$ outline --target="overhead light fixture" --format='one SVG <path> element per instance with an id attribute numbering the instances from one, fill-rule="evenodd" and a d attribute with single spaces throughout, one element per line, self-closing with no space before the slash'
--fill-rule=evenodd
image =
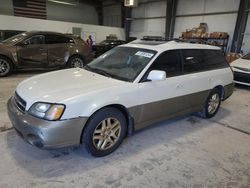
<path id="1" fill-rule="evenodd" d="M 124 0 L 124 6 L 129 7 L 137 7 L 138 5 L 138 0 Z"/>
<path id="2" fill-rule="evenodd" d="M 50 2 L 61 4 L 68 5 L 77 6 L 79 4 L 79 0 L 75 0 L 71 1 L 73 0 L 69 1 L 70 0 L 67 1 L 63 0 L 65 1 L 55 0 L 47 0 Z"/>

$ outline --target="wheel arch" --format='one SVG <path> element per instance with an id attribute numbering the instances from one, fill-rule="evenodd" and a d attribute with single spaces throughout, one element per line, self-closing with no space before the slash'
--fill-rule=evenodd
<path id="1" fill-rule="evenodd" d="M 225 91 L 223 86 L 222 85 L 218 85 L 213 88 L 215 88 L 219 90 L 222 101 L 223 100 L 225 95 Z"/>
<path id="2" fill-rule="evenodd" d="M 0 57 L 3 57 L 9 60 L 11 63 L 14 69 L 15 67 L 16 69 L 16 66 L 14 62 L 11 58 L 6 55 L 2 54 L 0 54 Z"/>
<path id="3" fill-rule="evenodd" d="M 76 54 L 71 54 L 68 58 L 66 62 L 66 66 L 68 66 L 69 62 L 69 60 L 73 57 L 81 57 L 79 58 L 83 59 L 84 63 L 86 60 L 86 59 L 84 55 L 75 53 Z"/>
<path id="4" fill-rule="evenodd" d="M 90 116 L 85 124 L 85 126 L 83 127 L 80 139 L 80 143 L 81 143 L 85 128 L 89 121 L 91 117 L 93 117 L 96 113 L 102 109 L 109 107 L 112 107 L 118 110 L 123 114 L 126 119 L 127 123 L 127 131 L 126 135 L 129 136 L 131 136 L 133 134 L 134 130 L 134 120 L 132 116 L 130 115 L 129 111 L 124 105 L 118 104 L 111 104 L 104 106 L 94 111 Z"/>

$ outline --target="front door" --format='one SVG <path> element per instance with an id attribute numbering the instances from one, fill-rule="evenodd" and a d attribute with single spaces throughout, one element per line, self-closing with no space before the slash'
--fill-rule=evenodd
<path id="1" fill-rule="evenodd" d="M 178 78 L 181 77 L 181 61 L 180 54 L 179 50 L 171 50 L 163 53 L 158 57 L 149 69 L 145 75 L 141 83 L 139 83 L 139 98 L 141 102 L 141 106 L 140 112 L 141 112 L 137 119 L 135 120 L 138 125 L 135 129 L 140 128 L 147 124 L 156 120 L 160 120 L 173 115 L 182 111 L 186 109 L 188 105 L 188 101 L 181 97 L 185 95 L 185 89 L 182 84 L 182 80 Z M 148 81 L 146 78 L 148 74 L 151 70 L 160 70 L 166 72 L 166 79 L 163 81 Z"/>
<path id="2" fill-rule="evenodd" d="M 20 67 L 42 68 L 47 66 L 48 61 L 47 60 L 47 46 L 45 43 L 45 39 L 44 35 L 35 35 L 25 40 L 22 45 L 17 46 L 17 54 L 18 60 L 20 64 Z"/>

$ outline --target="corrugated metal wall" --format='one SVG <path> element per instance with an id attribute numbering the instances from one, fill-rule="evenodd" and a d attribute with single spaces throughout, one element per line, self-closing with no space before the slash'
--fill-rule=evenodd
<path id="1" fill-rule="evenodd" d="M 181 36 L 181 32 L 185 31 L 187 29 L 191 29 L 194 27 L 198 27 L 201 22 L 206 22 L 208 25 L 208 32 L 220 31 L 224 32 L 228 32 L 230 36 L 230 42 L 232 38 L 237 17 L 237 12 L 239 5 L 240 0 L 178 0 L 177 9 L 176 15 L 177 15 L 175 24 L 174 37 L 177 38 Z M 165 28 L 165 18 L 159 18 L 157 19 L 141 19 L 132 21 L 130 36 L 139 37 L 139 38 L 145 35 L 151 35 L 164 36 Z M 144 2 L 137 7 L 132 9 L 132 18 L 153 17 L 164 17 L 166 14 L 166 0 L 153 2 L 150 0 L 150 3 L 144 3 L 148 0 L 140 1 L 138 2 Z M 215 15 L 201 15 L 208 13 L 222 13 Z M 202 14 L 195 16 L 183 16 L 186 15 L 190 15 L 192 14 Z M 177 16 L 180 15 L 180 17 Z"/>

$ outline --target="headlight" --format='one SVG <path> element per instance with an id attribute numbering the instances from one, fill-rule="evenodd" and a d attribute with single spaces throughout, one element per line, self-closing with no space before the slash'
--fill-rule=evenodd
<path id="1" fill-rule="evenodd" d="M 32 105 L 28 112 L 32 115 L 43 119 L 50 120 L 59 120 L 61 117 L 65 109 L 65 105 L 61 104 L 56 104 L 44 103 L 40 103 L 40 102 Z"/>

